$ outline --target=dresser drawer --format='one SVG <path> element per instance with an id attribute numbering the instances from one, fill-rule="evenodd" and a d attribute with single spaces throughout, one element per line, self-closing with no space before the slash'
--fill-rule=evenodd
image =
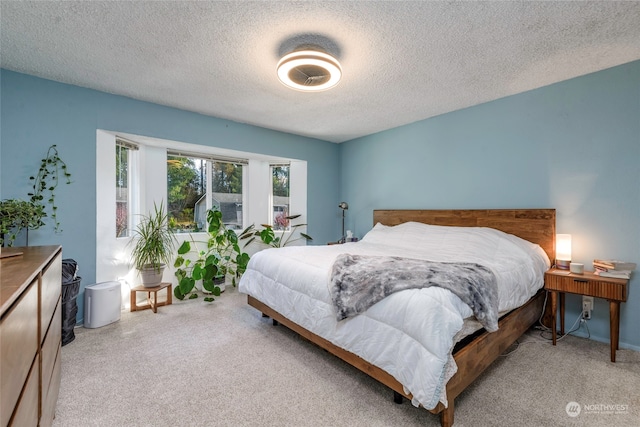
<path id="1" fill-rule="evenodd" d="M 62 288 L 61 282 L 62 268 L 62 255 L 58 254 L 50 263 L 42 273 L 41 288 L 41 329 L 42 339 L 44 340 L 58 302 L 61 296 Z M 61 330 L 61 326 L 57 329 Z"/>
<path id="2" fill-rule="evenodd" d="M 36 357 L 38 350 L 38 288 L 36 279 L 29 286 L 22 296 L 17 300 L 0 321 L 0 351 L 1 355 L 0 364 L 1 379 L 0 420 L 0 426 L 7 426 L 28 375 Z"/>
<path id="3" fill-rule="evenodd" d="M 46 336 L 41 349 L 42 371 L 42 396 L 45 396 L 49 388 L 52 374 L 58 351 L 61 345 L 61 302 L 59 297 L 56 310 L 52 319 L 50 328 Z"/>
<path id="4" fill-rule="evenodd" d="M 16 408 L 10 425 L 16 427 L 35 427 L 38 425 L 39 389 L 39 368 L 37 358 L 32 365 L 30 372 L 21 397 Z"/>
<path id="5" fill-rule="evenodd" d="M 42 394 L 42 415 L 40 421 L 40 427 L 48 427 L 53 424 L 59 391 L 61 378 L 61 344 L 59 343 L 56 354 L 48 389 L 45 393 Z"/>

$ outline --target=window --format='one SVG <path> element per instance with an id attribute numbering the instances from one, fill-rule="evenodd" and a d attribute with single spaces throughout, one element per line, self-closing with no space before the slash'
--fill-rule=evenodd
<path id="1" fill-rule="evenodd" d="M 116 142 L 116 206 L 116 237 L 130 237 L 133 220 L 132 222 L 132 196 L 134 168 L 133 169 L 134 159 L 134 153 L 137 149 L 137 146 L 123 140 L 118 139 Z"/>
<path id="2" fill-rule="evenodd" d="M 184 232 L 199 231 L 203 229 L 206 216 L 202 217 L 201 208 L 206 212 L 206 172 L 207 160 L 203 158 L 167 154 L 167 208 L 169 227 L 175 232 Z"/>
<path id="3" fill-rule="evenodd" d="M 211 182 L 212 200 L 212 206 L 218 207 L 222 213 L 222 218 L 225 225 L 230 229 L 239 230 L 243 230 L 243 165 L 238 163 L 225 162 L 221 161 L 212 161 L 212 178 Z"/>
<path id="4" fill-rule="evenodd" d="M 283 215 L 301 214 L 300 223 L 306 222 L 307 204 L 307 161 L 197 144 L 165 140 L 139 135 L 121 134 L 98 129 L 96 133 L 96 238 L 98 242 L 96 249 L 96 282 L 123 279 L 133 286 L 138 282 L 137 271 L 131 268 L 130 259 L 132 233 L 140 216 L 153 210 L 154 204 L 163 202 L 168 212 L 171 203 L 171 222 L 178 231 L 203 231 L 197 227 L 204 227 L 206 210 L 216 206 L 223 209 L 225 223 L 239 230 L 253 224 L 259 228 L 261 224 L 271 224 L 274 219 L 274 211 Z M 192 237 L 188 232 L 175 233 L 178 245 Z M 190 196 L 192 201 L 179 200 L 177 194 Z M 178 185 L 180 173 L 192 179 L 183 178 L 182 185 Z M 299 239 L 296 243 L 305 244 L 305 239 Z M 277 179 L 274 194 L 274 172 Z M 192 236 L 201 241 L 201 236 Z"/>
<path id="5" fill-rule="evenodd" d="M 167 191 L 169 226 L 175 233 L 202 231 L 206 225 L 206 211 L 214 207 L 219 208 L 223 215 L 223 221 L 230 229 L 243 229 L 243 186 L 244 180 L 242 160 L 232 161 L 209 157 L 205 155 L 187 154 L 169 151 L 167 155 Z"/>
<path id="6" fill-rule="evenodd" d="M 289 230 L 290 227 L 289 220 L 285 218 L 290 215 L 289 211 L 290 205 L 290 181 L 289 176 L 290 168 L 290 164 L 270 164 L 272 183 L 272 225 L 274 230 Z"/>

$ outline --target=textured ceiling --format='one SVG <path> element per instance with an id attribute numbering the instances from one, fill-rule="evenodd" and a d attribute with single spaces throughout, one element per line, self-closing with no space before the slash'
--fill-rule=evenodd
<path id="1" fill-rule="evenodd" d="M 0 1 L 0 65 L 6 69 L 254 125 L 335 142 L 340 142 L 640 59 L 640 1 L 564 2 L 439 2 L 413 1 L 387 2 L 343 1 L 259 2 L 237 1 L 40 1 Z M 344 78 L 336 88 L 320 93 L 299 93 L 281 85 L 274 70 L 281 55 L 304 43 L 320 44 L 340 59 Z"/>

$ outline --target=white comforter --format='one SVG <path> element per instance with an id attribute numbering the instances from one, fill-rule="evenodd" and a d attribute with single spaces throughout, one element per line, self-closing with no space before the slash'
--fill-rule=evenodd
<path id="1" fill-rule="evenodd" d="M 464 318 L 472 316 L 472 310 L 452 293 L 439 287 L 401 291 L 386 298 L 356 317 L 337 322 L 329 291 L 331 265 L 340 253 L 354 253 L 366 255 L 390 255 L 444 262 L 474 262 L 486 265 L 497 277 L 500 313 L 518 307 L 532 297 L 543 284 L 543 276 L 550 264 L 547 256 L 539 246 L 493 229 L 481 228 L 433 226 L 411 222 L 391 227 L 377 225 L 359 242 L 340 245 L 292 247 L 262 250 L 254 255 L 239 284 L 239 291 L 253 296 L 297 324 L 381 368 L 396 378 L 413 397 L 412 403 L 432 410 L 440 401 L 447 406 L 445 385 L 457 370 L 451 353 L 455 336 L 462 327 Z"/>

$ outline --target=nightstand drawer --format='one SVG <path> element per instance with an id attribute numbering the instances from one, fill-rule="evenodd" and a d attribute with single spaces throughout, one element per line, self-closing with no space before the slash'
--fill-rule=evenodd
<path id="1" fill-rule="evenodd" d="M 545 274 L 545 289 L 554 291 L 572 293 L 581 295 L 592 296 L 610 300 L 622 301 L 623 302 L 627 300 L 627 280 L 606 278 L 602 280 L 596 275 L 585 273 L 585 275 L 579 275 L 571 274 L 567 275 L 555 274 Z"/>

